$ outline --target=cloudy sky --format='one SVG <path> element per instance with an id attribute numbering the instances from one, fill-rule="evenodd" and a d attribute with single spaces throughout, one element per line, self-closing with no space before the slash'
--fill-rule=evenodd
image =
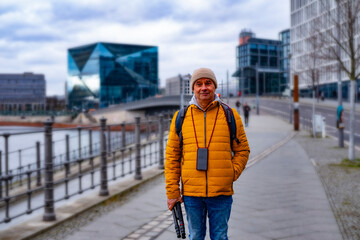
<path id="1" fill-rule="evenodd" d="M 108 42 L 151 45 L 159 46 L 159 69 L 160 85 L 165 86 L 165 79 L 180 74 L 192 73 L 195 68 L 202 67 L 212 68 L 220 81 L 225 81 L 227 70 L 231 75 L 235 70 L 235 51 L 240 31 L 245 28 L 254 31 L 257 37 L 264 38 L 278 39 L 278 32 L 290 27 L 290 11 L 289 0 L 75 0 L 0 0 L 0 73 L 13 73 L 32 72 L 45 74 L 47 82 L 47 95 L 63 95 L 65 82 L 67 77 L 67 49 L 73 47 L 101 41 Z"/>

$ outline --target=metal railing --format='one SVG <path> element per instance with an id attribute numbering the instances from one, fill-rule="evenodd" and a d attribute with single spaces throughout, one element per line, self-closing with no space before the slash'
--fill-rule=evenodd
<path id="1" fill-rule="evenodd" d="M 33 212 L 39 209 L 44 209 L 43 221 L 52 221 L 56 219 L 53 203 L 62 201 L 92 189 L 99 188 L 99 195 L 105 196 L 110 194 L 108 187 L 109 182 L 118 180 L 128 175 L 134 174 L 135 181 L 142 179 L 142 169 L 155 165 L 162 169 L 164 168 L 164 131 L 169 128 L 170 119 L 160 116 L 141 121 L 140 117 L 136 117 L 134 123 L 125 123 L 114 125 L 106 125 L 106 119 L 101 118 L 100 125 L 57 130 L 52 129 L 53 121 L 44 122 L 44 130 L 18 133 L 8 133 L 0 134 L 4 141 L 4 149 L 0 151 L 0 224 L 7 223 L 13 219 Z M 43 143 L 36 141 L 33 147 L 9 151 L 9 139 L 15 136 L 23 136 L 31 134 L 41 134 L 45 137 Z M 53 141 L 54 133 L 61 131 L 70 131 L 72 135 L 66 134 L 63 139 Z M 24 153 L 31 150 L 33 154 L 26 155 L 33 161 L 25 160 Z M 15 154 L 19 155 L 17 164 L 10 164 L 10 159 L 16 159 Z M 61 153 L 53 154 L 59 148 L 64 149 Z M 85 136 L 87 136 L 88 145 L 84 145 Z"/>

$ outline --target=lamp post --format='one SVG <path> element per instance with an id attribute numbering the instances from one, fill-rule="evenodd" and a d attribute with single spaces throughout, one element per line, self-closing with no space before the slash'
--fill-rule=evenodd
<path id="1" fill-rule="evenodd" d="M 179 74 L 180 84 L 180 109 L 184 107 L 184 90 L 183 83 L 183 79 L 181 75 L 182 74 Z"/>
<path id="2" fill-rule="evenodd" d="M 255 67 L 256 77 L 256 110 L 258 116 L 259 114 L 259 84 L 258 69 L 258 64 L 257 62 Z"/>
<path id="3" fill-rule="evenodd" d="M 298 100 L 299 102 L 298 79 L 298 75 L 294 75 L 294 93 L 293 97 L 294 103 L 294 129 L 295 131 L 299 131 L 299 105 Z"/>
<path id="4" fill-rule="evenodd" d="M 293 119 L 293 111 L 292 107 L 293 107 L 292 103 L 291 94 L 291 68 L 290 70 L 291 64 L 291 60 L 292 54 L 290 53 L 288 53 L 288 63 L 289 61 L 288 66 L 288 87 L 290 92 L 289 99 L 289 120 L 290 124 L 292 123 Z"/>
<path id="5" fill-rule="evenodd" d="M 229 104 L 229 73 L 227 69 L 227 104 Z"/>
<path id="6" fill-rule="evenodd" d="M 342 103 L 342 88 L 341 69 L 340 62 L 338 62 L 337 67 L 338 88 L 338 108 L 336 109 L 341 109 L 343 108 Z M 341 125 L 340 127 L 341 118 L 339 118 L 338 121 L 339 121 L 338 128 L 338 147 L 344 148 L 344 129 Z M 337 7 L 337 28 L 336 26 L 337 39 L 341 39 L 340 24 L 340 10 L 339 1 L 336 1 Z M 337 55 L 340 56 L 341 52 L 340 46 L 338 43 L 337 48 Z"/>
<path id="7" fill-rule="evenodd" d="M 245 80 L 244 75 L 245 75 L 244 72 L 244 68 L 241 68 L 241 74 L 240 72 L 241 76 L 241 103 L 243 107 L 244 105 L 244 78 Z"/>

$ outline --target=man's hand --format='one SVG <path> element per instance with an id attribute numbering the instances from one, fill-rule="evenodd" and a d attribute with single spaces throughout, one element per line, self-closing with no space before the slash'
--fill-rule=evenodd
<path id="1" fill-rule="evenodd" d="M 167 199 L 168 210 L 169 208 L 170 212 L 174 206 L 176 202 L 180 202 L 181 203 L 183 202 L 182 197 L 178 197 L 180 198 L 172 199 Z"/>

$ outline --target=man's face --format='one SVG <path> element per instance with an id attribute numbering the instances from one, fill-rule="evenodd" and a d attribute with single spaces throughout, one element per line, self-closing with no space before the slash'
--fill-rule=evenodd
<path id="1" fill-rule="evenodd" d="M 212 80 L 205 78 L 201 78 L 196 81 L 194 85 L 194 89 L 193 90 L 196 98 L 199 103 L 200 104 L 205 105 L 205 106 L 211 102 L 215 99 L 215 85 Z"/>

